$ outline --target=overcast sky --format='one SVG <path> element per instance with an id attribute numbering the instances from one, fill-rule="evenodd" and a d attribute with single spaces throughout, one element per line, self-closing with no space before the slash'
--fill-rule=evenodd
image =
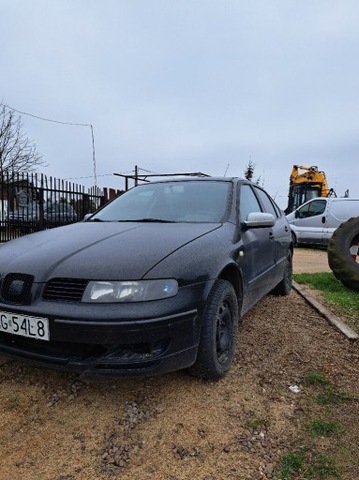
<path id="1" fill-rule="evenodd" d="M 0 0 L 0 101 L 18 110 L 61 122 L 92 124 L 95 134 L 97 186 L 124 186 L 123 180 L 113 176 L 114 172 L 131 172 L 135 166 L 158 173 L 201 171 L 211 175 L 242 176 L 250 159 L 255 165 L 255 175 L 283 209 L 286 205 L 289 175 L 293 164 L 315 165 L 326 172 L 329 184 L 341 197 L 349 187 L 351 197 L 359 196 L 359 2 L 354 0 L 5 0 Z M 92 186 L 94 171 L 90 128 L 57 124 L 22 115 L 24 130 L 35 143 L 48 165 L 43 172 L 58 178 L 76 178 L 76 182 Z"/>

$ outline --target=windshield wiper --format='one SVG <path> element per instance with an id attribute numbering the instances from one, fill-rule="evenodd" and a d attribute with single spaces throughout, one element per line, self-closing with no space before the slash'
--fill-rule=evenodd
<path id="1" fill-rule="evenodd" d="M 175 221 L 162 219 L 149 217 L 149 218 L 132 219 L 120 220 L 118 221 L 121 222 L 134 222 L 153 223 L 176 223 Z"/>

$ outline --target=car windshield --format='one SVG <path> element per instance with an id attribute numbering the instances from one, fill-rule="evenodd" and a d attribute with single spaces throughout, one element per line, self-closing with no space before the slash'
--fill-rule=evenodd
<path id="1" fill-rule="evenodd" d="M 170 222 L 221 222 L 226 212 L 230 182 L 206 181 L 194 181 L 179 181 L 160 183 L 150 183 L 133 188 L 116 199 L 91 217 L 90 221 L 117 221 Z"/>

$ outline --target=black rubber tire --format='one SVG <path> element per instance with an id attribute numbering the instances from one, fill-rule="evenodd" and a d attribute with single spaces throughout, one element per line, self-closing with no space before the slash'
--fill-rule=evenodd
<path id="1" fill-rule="evenodd" d="M 217 280 L 214 285 L 208 297 L 202 319 L 201 337 L 195 364 L 187 370 L 191 375 L 208 380 L 217 380 L 223 377 L 228 371 L 232 363 L 235 349 L 237 327 L 239 318 L 238 299 L 233 287 L 230 282 L 223 280 Z"/>
<path id="2" fill-rule="evenodd" d="M 293 246 L 298 246 L 297 238 L 294 232 L 292 230 L 291 234 Z"/>
<path id="3" fill-rule="evenodd" d="M 359 265 L 352 257 L 350 251 L 350 247 L 359 240 L 359 217 L 353 217 L 339 226 L 335 231 L 331 239 L 330 239 L 327 251 L 328 257 L 328 263 L 336 278 L 349 288 L 355 290 L 359 290 Z"/>
<path id="4" fill-rule="evenodd" d="M 288 295 L 290 292 L 292 288 L 292 273 L 293 269 L 292 264 L 292 254 L 293 253 L 289 252 L 286 261 L 286 265 L 283 278 L 279 284 L 273 289 L 271 293 L 275 295 L 282 296 Z"/>

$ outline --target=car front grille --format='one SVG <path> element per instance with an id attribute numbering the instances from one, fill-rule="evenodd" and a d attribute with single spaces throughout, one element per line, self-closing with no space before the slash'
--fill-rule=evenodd
<path id="1" fill-rule="evenodd" d="M 46 285 L 44 290 L 43 297 L 44 300 L 55 301 L 80 302 L 83 294 L 87 285 L 90 280 L 82 279 L 58 278 L 54 278 L 49 281 Z"/>

